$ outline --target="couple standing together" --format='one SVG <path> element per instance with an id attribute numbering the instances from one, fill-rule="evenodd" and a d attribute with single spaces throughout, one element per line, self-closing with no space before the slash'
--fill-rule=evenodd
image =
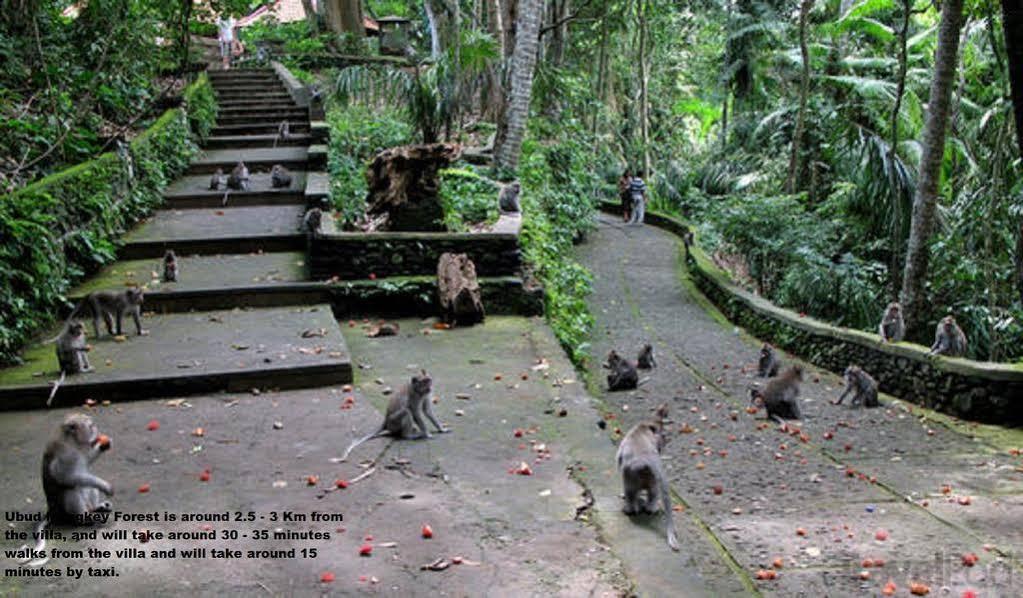
<path id="1" fill-rule="evenodd" d="M 625 170 L 618 182 L 618 188 L 623 210 L 624 221 L 630 224 L 642 224 L 644 220 L 646 199 L 646 186 L 643 180 L 644 171 L 639 169 L 634 176 L 630 170 Z"/>

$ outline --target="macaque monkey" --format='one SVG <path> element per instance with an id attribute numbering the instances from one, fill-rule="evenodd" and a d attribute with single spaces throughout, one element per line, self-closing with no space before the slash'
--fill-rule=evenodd
<path id="1" fill-rule="evenodd" d="M 166 250 L 163 262 L 163 276 L 162 278 L 164 282 L 176 282 L 178 279 L 179 268 L 176 256 L 173 250 Z"/>
<path id="2" fill-rule="evenodd" d="M 121 291 L 99 291 L 92 293 L 85 298 L 83 302 L 92 311 L 95 336 L 100 337 L 99 321 L 102 316 L 108 332 L 111 336 L 123 334 L 123 318 L 126 313 L 130 313 L 136 326 L 137 334 L 141 336 L 147 333 L 141 327 L 140 311 L 144 298 L 144 290 L 140 287 L 132 287 Z M 116 330 L 114 326 L 114 319 L 112 315 L 116 317 Z"/>
<path id="3" fill-rule="evenodd" d="M 948 315 L 939 322 L 936 328 L 935 341 L 930 350 L 931 355 L 944 355 L 952 357 L 960 357 L 965 356 L 967 349 L 967 340 L 965 334 L 956 322 L 953 316 Z"/>
<path id="4" fill-rule="evenodd" d="M 659 455 L 667 441 L 663 431 L 663 421 L 668 415 L 668 407 L 663 403 L 657 410 L 655 419 L 642 422 L 630 429 L 619 445 L 616 456 L 617 464 L 622 476 L 625 499 L 623 511 L 626 515 L 641 513 L 655 513 L 658 509 L 658 500 L 665 516 L 667 532 L 667 543 L 674 550 L 679 550 L 673 518 L 672 503 L 669 487 Z"/>
<path id="5" fill-rule="evenodd" d="M 313 208 L 308 210 L 303 218 L 302 229 L 304 233 L 315 235 L 319 233 L 322 223 L 323 213 L 320 208 Z"/>
<path id="6" fill-rule="evenodd" d="M 656 361 L 654 357 L 652 345 L 648 343 L 642 347 L 639 353 L 637 361 L 637 367 L 640 369 L 651 369 L 657 367 Z"/>
<path id="7" fill-rule="evenodd" d="M 249 171 L 243 161 L 239 161 L 237 165 L 232 170 L 227 180 L 227 188 L 234 190 L 247 190 L 250 177 Z"/>
<path id="8" fill-rule="evenodd" d="M 767 417 L 783 424 L 782 419 L 801 419 L 801 414 L 798 402 L 798 397 L 800 390 L 799 385 L 803 378 L 803 368 L 796 364 L 768 381 L 762 390 L 758 389 L 751 389 L 751 403 L 764 406 L 767 412 Z"/>
<path id="9" fill-rule="evenodd" d="M 520 187 L 520 183 L 516 181 L 505 186 L 501 190 L 499 194 L 499 209 L 501 213 L 514 214 L 521 213 L 521 208 L 519 200 Z"/>
<path id="10" fill-rule="evenodd" d="M 86 343 L 85 326 L 80 322 L 71 319 L 55 339 L 56 354 L 60 370 L 60 377 L 55 380 L 46 404 L 49 407 L 58 390 L 65 380 L 67 375 L 73 375 L 93 371 L 86 354 L 89 350 Z"/>
<path id="11" fill-rule="evenodd" d="M 768 378 L 777 376 L 781 363 L 777 356 L 777 352 L 772 345 L 768 343 L 764 343 L 760 351 L 760 355 L 758 365 L 758 377 L 768 377 Z"/>
<path id="12" fill-rule="evenodd" d="M 878 385 L 874 378 L 857 365 L 849 365 L 844 372 L 846 387 L 835 404 L 839 406 L 851 392 L 852 396 L 851 405 L 855 406 L 862 403 L 866 408 L 879 407 L 878 392 Z"/>
<path id="13" fill-rule="evenodd" d="M 280 124 L 276 135 L 274 140 L 273 147 L 276 148 L 279 141 L 288 141 L 290 138 L 290 127 L 288 121 L 284 119 Z"/>
<path id="14" fill-rule="evenodd" d="M 225 184 L 226 182 L 225 176 L 222 168 L 217 168 L 211 177 L 209 185 L 209 190 L 214 191 L 219 190 L 220 186 Z"/>
<path id="15" fill-rule="evenodd" d="M 884 342 L 899 342 L 903 340 L 905 332 L 905 326 L 900 304 L 897 302 L 890 302 L 886 309 L 879 327 L 879 334 Z"/>
<path id="16" fill-rule="evenodd" d="M 435 427 L 438 433 L 446 433 L 450 431 L 439 423 L 433 414 L 430 397 L 432 386 L 432 379 L 424 369 L 421 373 L 412 377 L 409 384 L 404 387 L 390 399 L 384 421 L 377 431 L 354 442 L 348 447 L 340 461 L 345 461 L 352 450 L 368 440 L 384 436 L 400 439 L 412 440 L 432 437 L 423 419 L 424 414 Z"/>
<path id="17" fill-rule="evenodd" d="M 275 164 L 271 170 L 271 184 L 272 188 L 289 188 L 292 182 L 292 175 L 285 167 L 279 164 Z"/>
<path id="18" fill-rule="evenodd" d="M 607 376 L 608 387 L 610 391 L 633 390 L 637 388 L 639 381 L 637 369 L 632 363 L 618 355 L 613 349 L 608 355 L 607 362 L 604 367 L 612 371 Z"/>
<path id="19" fill-rule="evenodd" d="M 112 504 L 102 496 L 112 496 L 114 491 L 109 482 L 91 473 L 90 466 L 100 454 L 110 448 L 110 439 L 99 434 L 90 416 L 80 413 L 71 413 L 65 417 L 56 436 L 49 441 L 43 455 L 41 471 L 42 483 L 47 502 L 47 516 L 36 526 L 35 535 L 38 539 L 34 552 L 39 553 L 44 552 L 46 543 L 42 533 L 50 522 L 78 524 L 90 523 L 89 516 L 94 513 L 110 512 Z M 48 561 L 48 557 L 25 559 L 20 563 L 35 567 L 41 566 Z"/>

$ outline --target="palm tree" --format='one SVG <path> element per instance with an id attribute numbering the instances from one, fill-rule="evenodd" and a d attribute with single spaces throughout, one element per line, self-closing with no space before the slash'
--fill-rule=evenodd
<path id="1" fill-rule="evenodd" d="M 518 4 L 518 14 L 514 49 L 511 57 L 510 68 L 510 90 L 504 112 L 500 120 L 495 143 L 495 166 L 500 171 L 515 171 L 518 162 L 527 122 L 538 46 L 540 22 L 544 11 L 544 0 L 521 0 Z"/>
<path id="2" fill-rule="evenodd" d="M 934 64 L 934 73 L 929 93 L 928 112 L 923 138 L 917 188 L 914 200 L 901 295 L 901 299 L 910 329 L 919 331 L 923 321 L 925 308 L 924 285 L 927 278 L 929 259 L 929 244 L 935 221 L 936 205 L 950 111 L 950 99 L 958 61 L 958 50 L 963 9 L 963 0 L 945 0 L 942 5 L 941 19 Z"/>

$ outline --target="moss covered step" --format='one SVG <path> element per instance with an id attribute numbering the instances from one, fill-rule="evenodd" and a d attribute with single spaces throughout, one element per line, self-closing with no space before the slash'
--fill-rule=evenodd
<path id="1" fill-rule="evenodd" d="M 250 172 L 250 191 L 232 191 L 228 198 L 228 207 L 272 205 L 304 204 L 306 200 L 303 191 L 306 186 L 306 172 L 291 170 L 293 181 L 289 187 L 275 189 L 271 186 L 269 172 Z M 193 175 L 180 178 L 163 192 L 167 207 L 174 209 L 207 208 L 222 208 L 224 194 L 223 185 L 219 191 L 209 191 L 210 175 Z"/>
<path id="2" fill-rule="evenodd" d="M 160 210 L 124 237 L 125 244 L 119 252 L 120 259 L 142 259 L 162 256 L 166 249 L 173 249 L 180 255 L 198 254 L 203 255 L 302 250 L 305 246 L 305 237 L 298 232 L 304 209 L 303 205 L 232 207 L 228 207 L 221 209 Z"/>
<path id="3" fill-rule="evenodd" d="M 252 173 L 268 172 L 273 164 L 280 164 L 292 170 L 301 170 L 305 167 L 308 156 L 308 149 L 304 147 L 260 147 L 243 149 L 218 149 L 206 151 L 203 156 L 192 162 L 188 170 L 188 174 L 192 175 L 213 173 L 217 168 L 222 168 L 226 173 L 242 159 Z M 254 187 L 256 181 L 252 181 Z"/>
<path id="4" fill-rule="evenodd" d="M 89 356 L 94 372 L 69 377 L 58 391 L 54 405 L 78 404 L 89 397 L 95 400 L 123 400 L 262 388 L 300 388 L 350 382 L 352 378 L 350 354 L 329 306 L 321 304 L 307 307 L 194 312 L 162 315 L 146 314 L 142 323 L 149 335 L 135 336 L 133 326 L 128 326 L 127 335 L 121 342 L 104 334 L 101 338 L 90 338 L 91 349 Z M 0 410 L 43 408 L 51 388 L 50 383 L 58 374 L 54 346 L 36 345 L 25 352 L 23 365 L 0 370 Z"/>
<path id="5" fill-rule="evenodd" d="M 246 135 L 257 135 L 276 134 L 280 125 L 280 121 L 265 121 L 256 123 L 223 125 L 217 125 L 211 131 L 211 136 Z M 289 128 L 291 133 L 310 133 L 310 122 L 304 119 L 296 121 L 289 121 Z"/>

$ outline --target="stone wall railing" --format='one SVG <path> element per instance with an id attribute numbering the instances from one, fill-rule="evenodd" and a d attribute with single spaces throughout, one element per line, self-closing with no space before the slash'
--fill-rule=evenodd
<path id="1" fill-rule="evenodd" d="M 776 306 L 733 283 L 727 273 L 718 268 L 702 250 L 695 246 L 686 250 L 687 267 L 696 285 L 730 320 L 759 338 L 764 339 L 818 366 L 840 374 L 850 363 L 860 365 L 877 380 L 882 392 L 966 419 L 1003 424 L 1023 424 L 1023 365 L 981 362 L 964 359 L 930 356 L 927 347 L 911 343 L 883 343 L 877 334 L 833 326 Z M 690 230 L 687 225 L 671 217 L 648 212 L 645 221 L 682 237 Z M 601 207 L 607 211 L 621 211 L 617 205 L 605 202 Z"/>

